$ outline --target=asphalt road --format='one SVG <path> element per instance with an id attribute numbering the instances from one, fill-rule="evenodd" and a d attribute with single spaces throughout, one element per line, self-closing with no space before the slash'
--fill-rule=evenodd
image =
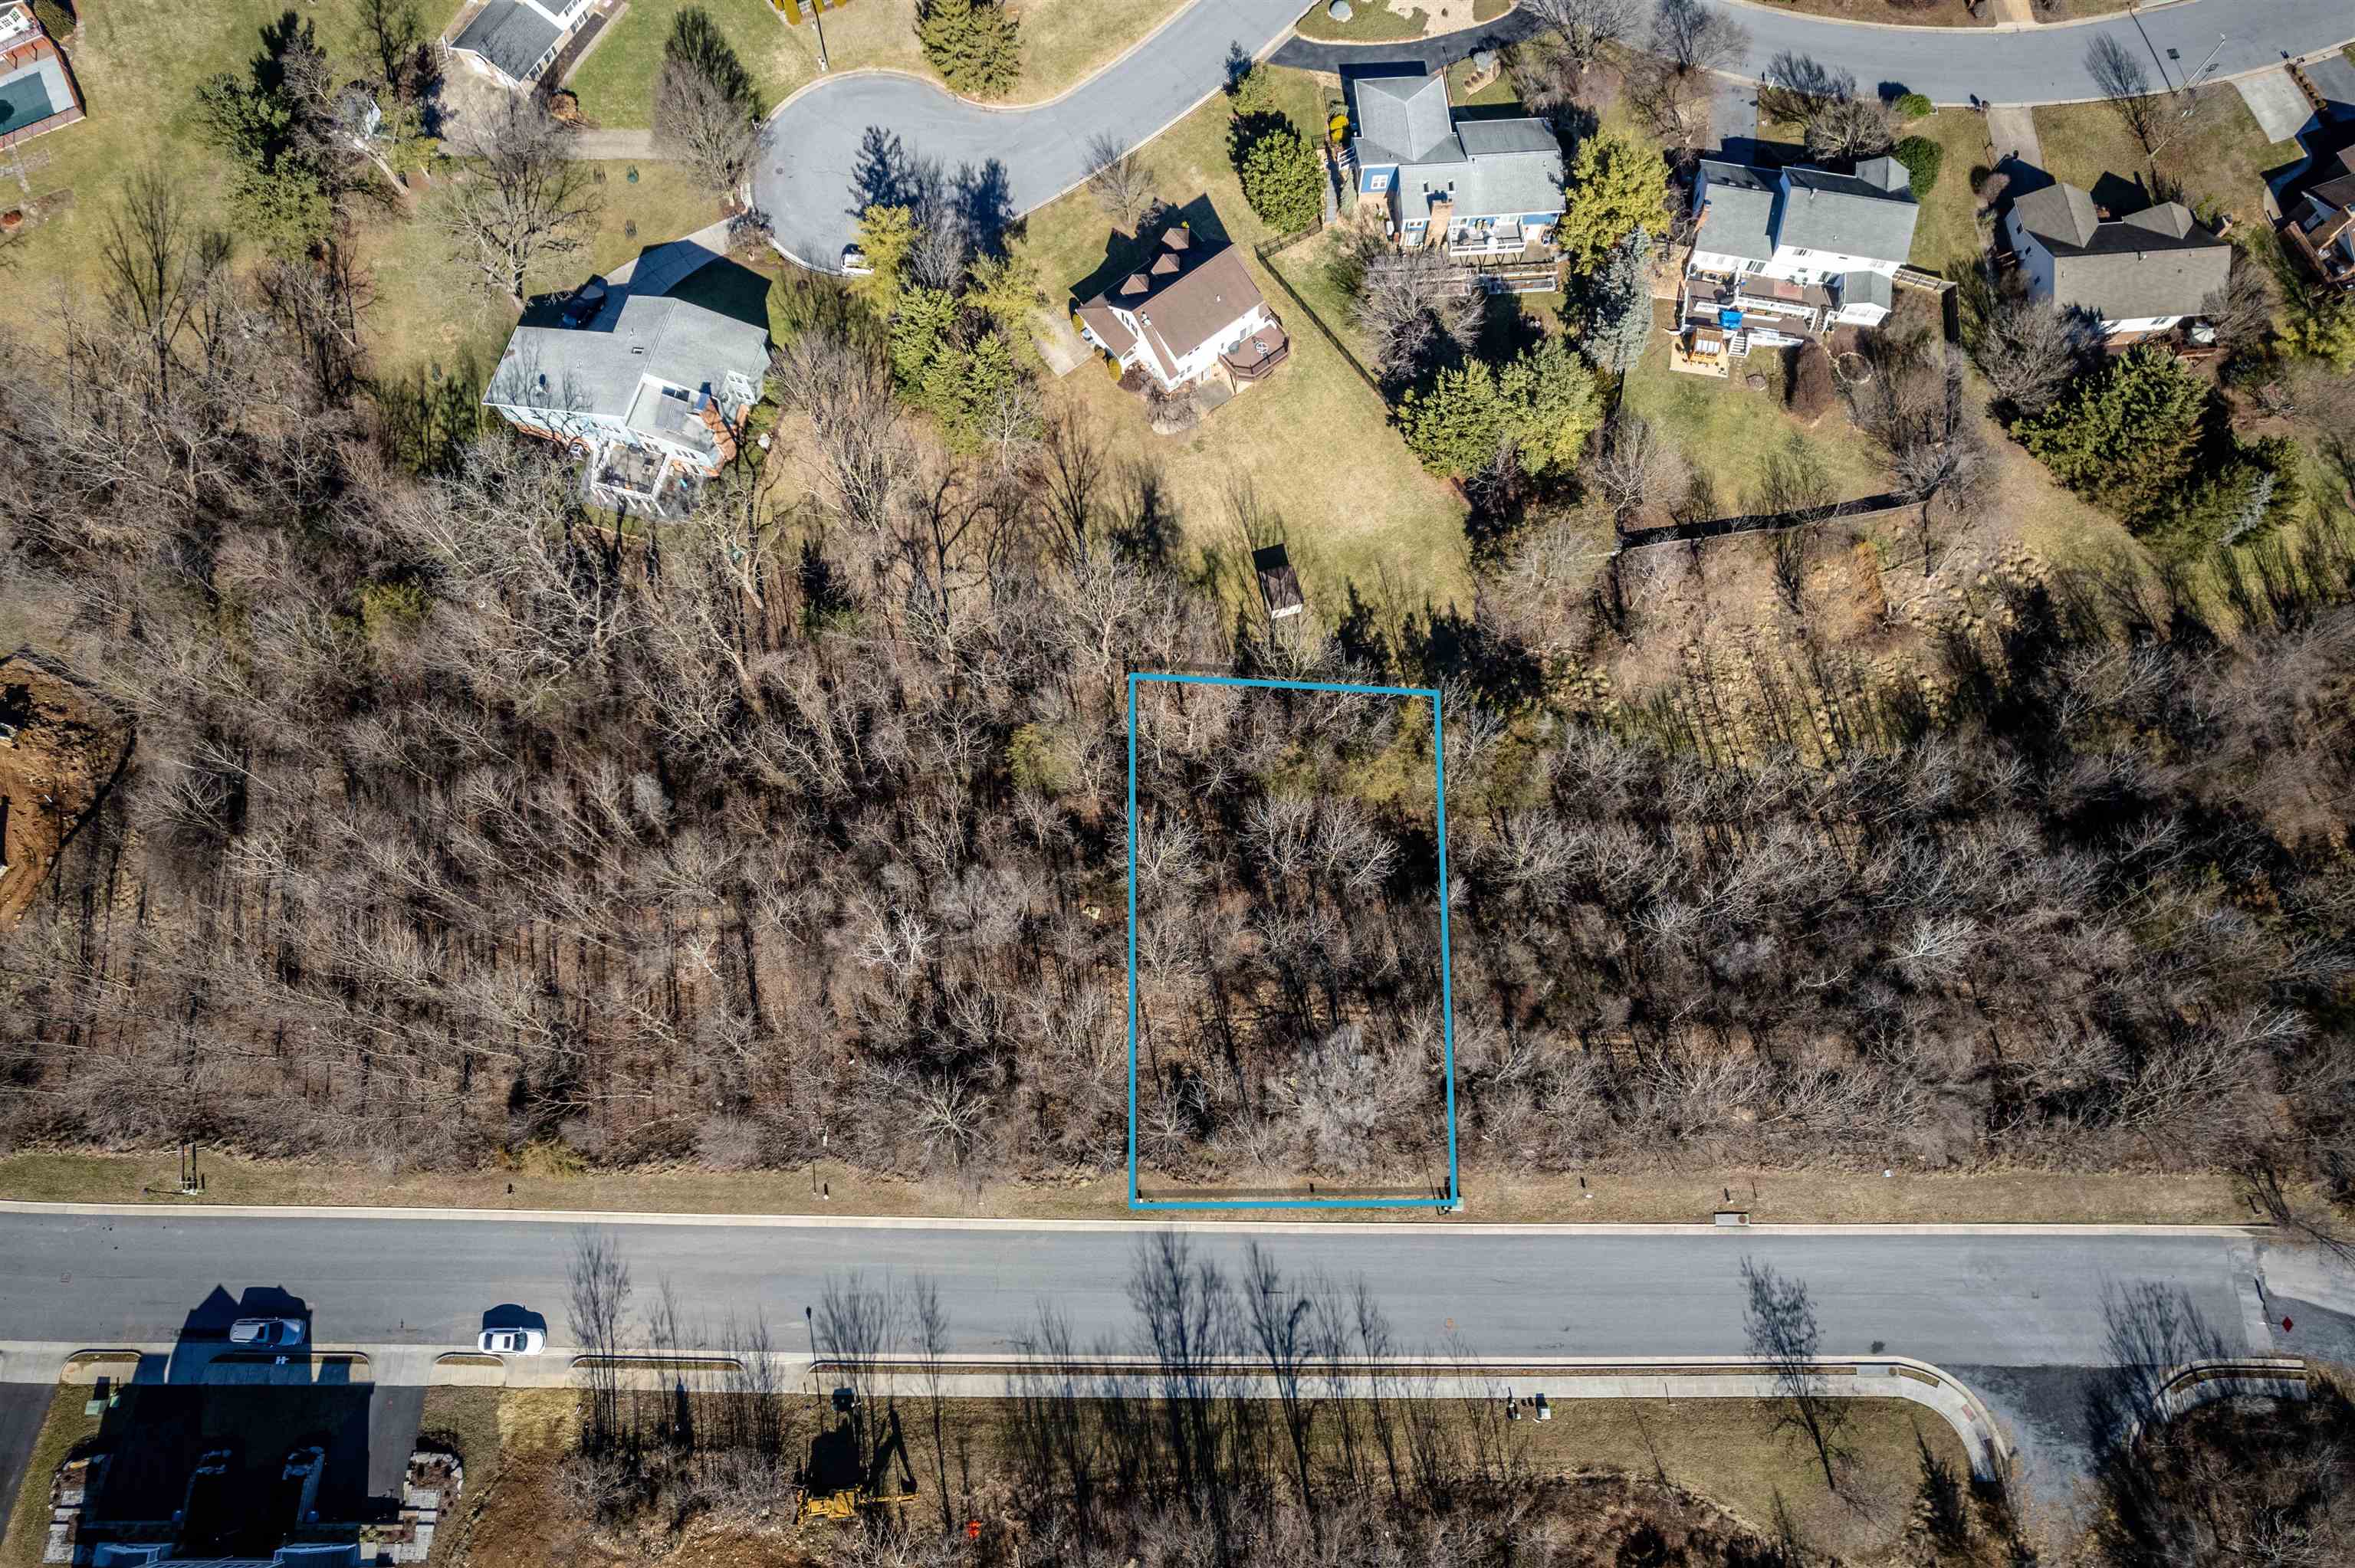
<path id="1" fill-rule="evenodd" d="M 1475 1234 L 1396 1225 L 1311 1227 L 1265 1237 L 1287 1272 L 1366 1277 L 1395 1324 L 1402 1350 L 1437 1342 L 1456 1330 L 1480 1355 L 1708 1356 L 1742 1350 L 1741 1258 L 1757 1256 L 1814 1291 L 1827 1353 L 1899 1352 L 1945 1364 L 2091 1365 L 2105 1360 L 2105 1289 L 2151 1281 L 2177 1290 L 2237 1349 L 2254 1350 L 2243 1303 L 2254 1267 L 2249 1243 L 2220 1236 L 2158 1234 Z M 566 1267 L 575 1233 L 565 1224 L 458 1220 L 73 1215 L 0 1213 L 0 1321 L 10 1339 L 107 1342 L 170 1340 L 197 1311 L 207 1320 L 254 1288 L 282 1288 L 307 1307 L 318 1341 L 460 1346 L 474 1338 L 486 1308 L 511 1301 L 547 1314 L 552 1340 L 565 1340 Z M 668 1277 L 690 1320 L 763 1312 L 784 1341 L 827 1277 L 856 1268 L 935 1276 L 951 1310 L 959 1351 L 1005 1351 L 1047 1300 L 1068 1317 L 1081 1343 L 1130 1331 L 1127 1279 L 1140 1238 L 1133 1231 L 757 1226 L 656 1223 L 613 1227 L 643 1293 Z M 1248 1238 L 1228 1228 L 1195 1232 L 1195 1245 L 1232 1268 Z"/>
<path id="2" fill-rule="evenodd" d="M 778 245 L 805 265 L 835 270 L 855 229 L 856 215 L 879 196 L 889 199 L 911 165 L 931 162 L 952 185 L 967 170 L 974 184 L 991 187 L 984 203 L 1007 218 L 1029 210 L 1085 178 L 1097 163 L 1088 149 L 1100 137 L 1126 148 L 1148 140 L 1221 86 L 1231 50 L 1254 58 L 1297 20 L 1306 0 L 1198 0 L 1146 44 L 1055 101 L 1026 110 L 992 109 L 962 100 L 914 77 L 853 73 L 804 90 L 773 115 L 770 153 L 754 173 L 755 202 L 770 216 Z"/>
<path id="3" fill-rule="evenodd" d="M 903 199 L 910 182 L 925 166 L 986 221 L 1012 219 L 1081 182 L 1099 160 L 1090 150 L 1103 139 L 1125 148 L 1146 142 L 1220 86 L 1231 52 L 1255 56 L 1290 29 L 1304 0 L 1199 0 L 1146 44 L 1058 100 L 1028 109 L 986 109 L 908 75 L 850 73 L 805 90 L 773 113 L 771 152 L 754 174 L 755 201 L 771 217 L 779 246 L 803 264 L 834 270 L 866 205 Z M 1940 102 L 2036 103 L 2099 96 L 2083 59 L 2096 35 L 2113 33 L 2148 62 L 2153 79 L 2172 84 L 2199 69 L 2224 37 L 2203 79 L 2216 79 L 2340 44 L 2355 32 L 2350 0 L 2193 0 L 2083 25 L 2016 30 L 1894 27 L 1838 21 L 1722 0 L 1705 1 L 1737 16 L 1753 40 L 1736 72 L 1755 77 L 1782 50 L 1807 53 L 1852 71 L 1866 87 L 1924 92 Z M 1330 69 L 1348 60 L 1419 56 L 1451 58 L 1489 35 L 1518 31 L 1510 16 L 1497 26 L 1407 47 L 1348 49 L 1292 39 L 1273 58 L 1284 63 Z"/>

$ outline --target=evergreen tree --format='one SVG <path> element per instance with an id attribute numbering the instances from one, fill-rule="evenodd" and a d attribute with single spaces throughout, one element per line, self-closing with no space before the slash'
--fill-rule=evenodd
<path id="1" fill-rule="evenodd" d="M 1601 131 L 1588 136 L 1579 147 L 1565 194 L 1565 209 L 1556 234 L 1573 272 L 1593 271 L 1636 231 L 1665 228 L 1671 212 L 1668 167 L 1656 151 L 1617 132 Z"/>
<path id="2" fill-rule="evenodd" d="M 1441 370 L 1429 387 L 1407 393 L 1396 415 L 1405 440 L 1425 467 L 1435 472 L 1461 475 L 1476 471 L 1493 459 L 1507 430 L 1506 408 L 1498 394 L 1495 371 L 1485 362 L 1475 361 L 1457 368 Z"/>
<path id="3" fill-rule="evenodd" d="M 858 229 L 858 245 L 870 273 L 855 280 L 852 287 L 874 307 L 879 316 L 895 309 L 907 255 L 914 244 L 917 233 L 911 210 L 903 207 L 869 206 L 862 215 Z"/>
<path id="4" fill-rule="evenodd" d="M 1018 21 L 995 0 L 924 0 L 919 10 L 915 27 L 925 57 L 950 87 L 958 92 L 983 98 L 1003 96 L 1013 90 L 1019 77 Z"/>
<path id="5" fill-rule="evenodd" d="M 1593 371 L 1572 353 L 1565 338 L 1553 334 L 1505 366 L 1496 377 L 1506 431 L 1519 444 L 1524 466 L 1534 471 L 1573 465 L 1600 418 L 1600 398 Z"/>
<path id="6" fill-rule="evenodd" d="M 2133 349 L 2094 374 L 2072 383 L 2046 410 L 2020 419 L 2015 433 L 2068 487 L 2115 511 L 2139 532 L 2179 515 L 2188 486 L 2195 480 L 2199 447 L 2211 389 L 2164 348 L 2147 345 Z"/>
<path id="7" fill-rule="evenodd" d="M 1579 347 L 1600 371 L 1623 376 L 1641 356 L 1654 324 L 1649 283 L 1650 235 L 1639 228 L 1614 249 L 1606 264 L 1589 278 L 1582 302 L 1582 331 Z"/>
<path id="8" fill-rule="evenodd" d="M 1242 152 L 1239 170 L 1243 193 L 1252 208 L 1265 221 L 1282 232 L 1295 232 L 1314 227 L 1323 215 L 1326 175 L 1316 150 L 1285 120 L 1252 139 Z"/>
<path id="9" fill-rule="evenodd" d="M 1523 464 L 1535 471 L 1573 464 L 1600 418 L 1600 398 L 1593 372 L 1572 354 L 1564 339 L 1551 336 L 1499 369 L 1479 361 L 1440 372 L 1429 387 L 1407 393 L 1396 415 L 1409 448 L 1433 471 L 1458 475 L 1472 474 L 1487 465 L 1508 439 L 1518 448 Z"/>

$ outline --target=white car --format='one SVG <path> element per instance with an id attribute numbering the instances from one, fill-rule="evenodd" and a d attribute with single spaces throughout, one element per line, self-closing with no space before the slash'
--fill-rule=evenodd
<path id="1" fill-rule="evenodd" d="M 281 1349 L 302 1344 L 305 1336 L 305 1328 L 301 1320 L 274 1318 L 254 1318 L 237 1319 L 229 1328 L 229 1338 L 230 1344 L 258 1349 Z"/>
<path id="2" fill-rule="evenodd" d="M 485 1354 L 525 1356 L 540 1354 L 544 1347 L 544 1335 L 540 1330 L 527 1328 L 490 1329 L 483 1331 L 478 1340 L 478 1349 Z"/>

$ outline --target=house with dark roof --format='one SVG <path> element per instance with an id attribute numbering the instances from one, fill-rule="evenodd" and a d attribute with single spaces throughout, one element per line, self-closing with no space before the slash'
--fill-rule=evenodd
<path id="1" fill-rule="evenodd" d="M 676 292 L 719 257 L 688 239 L 649 248 L 605 278 L 594 278 L 561 300 L 537 303 L 511 336 L 482 401 L 520 429 L 570 446 L 586 458 L 585 489 L 601 504 L 662 516 L 683 511 L 699 485 L 735 456 L 745 420 L 765 387 L 769 348 L 766 327 Z"/>
<path id="2" fill-rule="evenodd" d="M 597 0 L 485 0 L 450 43 L 450 50 L 512 89 L 537 82 L 590 16 Z"/>
<path id="3" fill-rule="evenodd" d="M 2233 250 L 2228 242 L 2201 226 L 2183 204 L 2168 201 L 2123 217 L 2114 217 L 2080 187 L 2061 182 L 2016 197 L 2004 224 L 2030 296 L 2098 320 L 2106 337 L 2163 332 L 2200 313 L 2207 295 L 2226 286 Z"/>
<path id="4" fill-rule="evenodd" d="M 1203 239 L 1181 223 L 1166 229 L 1147 258 L 1077 311 L 1082 335 L 1124 368 L 1137 367 L 1168 391 L 1221 374 L 1240 389 L 1263 377 L 1288 355 L 1288 339 L 1234 247 Z"/>
<path id="5" fill-rule="evenodd" d="M 0 151 L 84 119 L 83 104 L 65 58 L 26 0 L 0 0 Z"/>
<path id="6" fill-rule="evenodd" d="M 2306 185 L 2293 201 L 2282 231 L 2290 249 L 2322 281 L 2345 288 L 2355 288 L 2355 147 L 2339 149 L 2322 166 L 2328 173 Z"/>
<path id="7" fill-rule="evenodd" d="M 1919 213 L 1906 169 L 1891 157 L 1862 160 L 1851 173 L 1805 165 L 1774 168 L 1706 158 L 1700 163 L 1692 196 L 1695 236 L 1685 275 L 1689 314 L 1707 317 L 1732 336 L 1739 355 L 1752 342 L 1771 345 L 1793 343 L 1837 325 L 1878 326 L 1892 308 L 1892 278 L 1907 261 Z"/>
<path id="8" fill-rule="evenodd" d="M 1349 143 L 1359 198 L 1382 204 L 1387 234 L 1406 249 L 1444 242 L 1453 257 L 1477 258 L 1552 249 L 1554 224 L 1564 210 L 1562 163 L 1559 140 L 1547 122 L 1537 118 L 1460 119 L 1449 105 L 1445 75 L 1426 74 L 1421 65 L 1402 64 L 1349 77 L 1353 136 Z"/>

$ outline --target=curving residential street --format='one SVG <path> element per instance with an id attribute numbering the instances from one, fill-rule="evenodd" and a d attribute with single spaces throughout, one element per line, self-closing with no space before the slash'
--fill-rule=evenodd
<path id="1" fill-rule="evenodd" d="M 803 265 L 835 270 L 864 206 L 903 193 L 915 172 L 932 164 L 954 196 L 984 217 L 1012 218 L 1082 182 L 1095 161 L 1090 149 L 1105 138 L 1125 148 L 1149 140 L 1220 87 L 1231 50 L 1256 56 L 1288 31 L 1304 0 L 1198 0 L 1142 46 L 1058 100 L 1027 109 L 986 109 L 911 76 L 856 71 L 806 88 L 773 115 L 771 151 L 755 175 L 755 200 L 771 216 L 779 247 Z M 2083 58 L 2096 35 L 2113 33 L 2151 60 L 2153 75 L 2176 82 L 2216 51 L 2203 79 L 2217 80 L 2339 45 L 2355 32 L 2355 12 L 2345 0 L 2189 0 L 2079 26 L 1991 29 L 1910 28 L 1831 20 L 1723 0 L 1707 0 L 1740 19 L 1753 40 L 1740 70 L 1754 76 L 1781 50 L 1807 53 L 1852 71 L 1860 82 L 1923 92 L 1942 102 L 2037 103 L 2098 96 Z M 1454 58 L 1482 40 L 1519 32 L 1515 13 L 1498 24 L 1409 46 L 1328 46 L 1291 39 L 1271 57 L 1279 64 L 1329 70 L 1350 59 Z"/>
<path id="2" fill-rule="evenodd" d="M 803 265 L 835 270 L 864 205 L 903 189 L 912 167 L 930 162 L 970 205 L 1009 217 L 1031 210 L 1084 179 L 1095 163 L 1088 150 L 1098 138 L 1111 137 L 1124 148 L 1147 141 L 1220 88 L 1232 49 L 1255 57 L 1290 28 L 1306 0 L 1197 0 L 1146 43 L 1060 99 L 1027 109 L 991 109 L 963 100 L 914 77 L 878 72 L 847 74 L 803 90 L 772 116 L 770 149 L 754 177 L 755 201 L 771 217 L 779 247 Z"/>

